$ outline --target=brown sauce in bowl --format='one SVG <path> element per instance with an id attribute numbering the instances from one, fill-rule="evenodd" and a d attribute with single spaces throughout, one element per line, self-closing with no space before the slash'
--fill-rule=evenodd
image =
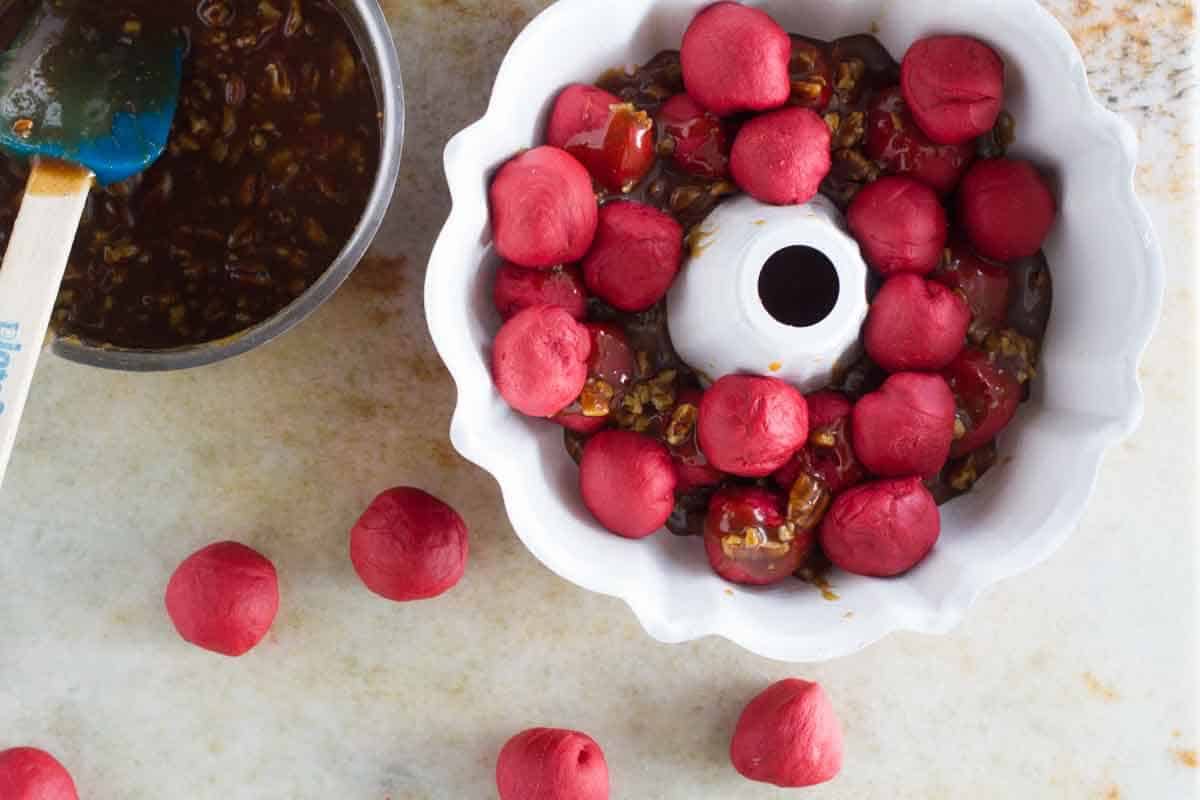
<path id="1" fill-rule="evenodd" d="M 341 14 L 327 0 L 79 0 L 87 22 L 103 35 L 137 35 L 146 30 L 172 29 L 187 43 L 181 95 L 168 146 L 161 158 L 141 176 L 92 191 L 56 304 L 52 323 L 57 334 L 93 344 L 132 349 L 170 349 L 228 337 L 271 317 L 303 293 L 337 257 L 363 213 L 379 163 L 380 133 L 376 98 L 363 59 Z M 0 248 L 6 246 L 28 175 L 27 164 L 0 156 Z M 31 10 L 44 0 L 25 0 L 0 8 L 0 43 L 11 39 Z"/>

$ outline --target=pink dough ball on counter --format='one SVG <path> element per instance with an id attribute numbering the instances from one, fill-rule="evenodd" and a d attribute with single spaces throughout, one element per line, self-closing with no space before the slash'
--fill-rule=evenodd
<path id="1" fill-rule="evenodd" d="M 420 489 L 401 487 L 384 492 L 375 498 L 353 527 L 350 534 L 350 557 L 355 570 L 368 589 L 385 598 L 399 602 L 427 599 L 443 594 L 458 583 L 465 572 L 469 549 L 467 527 L 461 516 L 448 505 Z"/>
<path id="2" fill-rule="evenodd" d="M 42 750 L 30 747 L 19 747 L 0 751 L 0 799 L 5 800 L 78 800 L 77 790 L 72 778 L 65 768 L 50 754 Z"/>
<path id="3" fill-rule="evenodd" d="M 759 201 L 775 205 L 794 205 L 806 203 L 814 197 L 831 168 L 830 129 L 819 115 L 809 109 L 792 107 L 761 115 L 745 123 L 736 137 L 731 154 L 731 171 L 735 184 Z"/>
<path id="4" fill-rule="evenodd" d="M 580 394 L 587 380 L 591 340 L 588 330 L 565 310 L 552 306 L 534 306 L 521 311 L 504 324 L 493 342 L 492 369 L 494 382 L 500 394 L 512 408 L 530 417 L 552 417 L 572 403 Z"/>
<path id="5" fill-rule="evenodd" d="M 840 722 L 827 695 L 819 684 L 797 679 L 785 679 L 774 684 L 750 701 L 739 717 L 730 747 L 731 761 L 738 772 L 748 779 L 785 788 L 799 788 L 813 786 L 830 781 L 840 773 L 843 757 L 843 736 Z"/>
<path id="6" fill-rule="evenodd" d="M 954 434 L 956 410 L 955 399 L 944 378 L 933 374 L 906 372 L 893 375 L 887 379 L 879 390 L 863 397 L 856 403 L 852 415 L 852 441 L 856 456 L 871 473 L 884 477 L 933 476 L 941 470 L 948 458 Z"/>
<path id="7" fill-rule="evenodd" d="M 591 737 L 577 731 L 542 728 L 535 728 L 523 732 L 510 739 L 501 750 L 496 767 L 496 780 L 500 800 L 608 800 L 610 795 L 609 774 L 603 751 Z"/>
<path id="8" fill-rule="evenodd" d="M 641 539 L 653 534 L 665 525 L 674 508 L 678 476 L 672 455 L 666 446 L 650 436 L 627 431 L 607 430 L 592 436 L 585 445 L 580 465 L 580 487 L 584 504 L 596 519 L 608 530 L 626 538 Z"/>
<path id="9" fill-rule="evenodd" d="M 733 2 L 719 2 L 701 11 L 693 20 L 684 35 L 681 50 L 681 62 L 684 81 L 688 93 L 703 107 L 720 116 L 746 111 L 763 111 L 784 106 L 791 93 L 789 67 L 792 45 L 788 33 L 763 11 Z"/>
<path id="10" fill-rule="evenodd" d="M 899 274 L 888 279 L 873 300 L 864 331 L 866 351 L 879 366 L 890 372 L 917 371 L 937 371 L 949 365 L 964 347 L 972 311 L 961 295 L 942 284 L 926 280 L 914 274 Z"/>
<path id="11" fill-rule="evenodd" d="M 684 233 L 681 225 L 669 215 L 655 208 L 638 202 L 624 201 L 606 204 L 600 211 L 598 228 L 593 246 L 583 262 L 584 279 L 590 291 L 617 309 L 632 312 L 645 311 L 664 298 L 679 271 L 682 262 Z"/>
<path id="12" fill-rule="evenodd" d="M 885 276 L 906 272 L 924 275 L 934 270 L 940 261 L 949 235 L 947 215 L 934 189 L 912 178 L 891 176 L 884 177 L 865 187 L 856 195 L 847 212 L 847 224 L 862 249 L 865 260 L 874 269 Z"/>
<path id="13" fill-rule="evenodd" d="M 899 479 L 873 481 L 850 489 L 836 498 L 822 522 L 819 535 L 823 550 L 835 565 L 854 574 L 875 577 L 890 577 L 905 573 L 921 562 L 933 548 L 940 534 L 940 515 L 935 499 L 917 476 Z"/>
<path id="14" fill-rule="evenodd" d="M 492 231 L 495 248 L 502 258 L 526 268 L 548 268 L 580 260 L 591 246 L 598 220 L 598 208 L 591 177 L 585 167 L 569 154 L 555 147 L 543 146 L 521 153 L 502 166 L 493 180 L 489 192 Z"/>
<path id="15" fill-rule="evenodd" d="M 505 261 L 497 272 L 493 288 L 493 300 L 497 310 L 504 321 L 510 319 L 520 311 L 533 306 L 557 306 L 568 312 L 574 319 L 582 321 L 587 313 L 587 294 L 582 275 L 576 266 L 568 266 L 549 270 L 524 268 Z"/>
<path id="16" fill-rule="evenodd" d="M 171 576 L 165 595 L 166 609 L 177 631 L 183 639 L 201 648 L 231 657 L 241 656 L 257 645 L 267 634 L 278 611 L 280 599 L 276 569 L 270 560 L 251 548 L 237 542 L 223 541 L 202 548 L 183 561 Z"/>
<path id="17" fill-rule="evenodd" d="M 1051 189 L 1033 165 L 1025 161 L 1000 158 L 977 162 L 963 179 L 959 194 L 959 218 L 975 250 L 981 255 L 998 261 L 1007 262 L 1035 255 L 1041 249 L 1053 226 L 1057 215 L 1057 204 Z"/>
<path id="18" fill-rule="evenodd" d="M 775 378 L 744 375 L 728 375 L 716 381 L 704 395 L 699 411 L 698 438 L 701 450 L 714 467 L 723 472 L 743 477 L 766 477 L 780 468 L 805 444 L 809 431 L 808 408 L 803 394 L 787 383 Z"/>
<path id="19" fill-rule="evenodd" d="M 992 130 L 1002 109 L 1004 97 L 1004 62 L 994 50 L 979 40 L 965 36 L 935 36 L 920 40 L 909 48 L 902 62 L 901 83 L 905 100 L 918 126 L 934 143 L 948 145 L 965 143 Z"/>

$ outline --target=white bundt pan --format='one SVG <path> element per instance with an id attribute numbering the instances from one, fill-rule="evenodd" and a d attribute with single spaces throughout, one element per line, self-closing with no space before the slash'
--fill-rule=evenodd
<path id="1" fill-rule="evenodd" d="M 513 527 L 533 554 L 557 574 L 587 589 L 624 599 L 653 638 L 672 644 L 718 634 L 763 657 L 806 663 L 847 655 L 898 629 L 941 634 L 956 625 L 985 588 L 1042 562 L 1062 544 L 1080 519 L 1106 448 L 1132 433 L 1143 412 L 1136 367 L 1159 316 L 1165 271 L 1150 223 L 1132 188 L 1137 146 L 1134 130 L 1092 98 L 1080 55 L 1065 30 L 1035 0 L 862 0 L 773 0 L 757 3 L 790 31 L 825 38 L 874 30 L 897 58 L 920 36 L 964 32 L 988 41 L 1008 62 L 1008 108 L 1019 122 L 1015 156 L 1033 159 L 1052 175 L 1062 214 L 1046 249 L 1055 283 L 1055 302 L 1035 395 L 1001 439 L 1001 461 L 971 493 L 943 508 L 943 536 L 929 559 L 905 577 L 882 581 L 835 572 L 831 577 L 837 602 L 798 580 L 762 590 L 731 586 L 711 573 L 700 540 L 663 533 L 635 542 L 608 533 L 594 522 L 580 501 L 576 467 L 563 448 L 561 428 L 511 412 L 495 391 L 489 373 L 489 345 L 500 322 L 489 298 L 496 257 L 491 249 L 486 189 L 493 170 L 519 150 L 540 144 L 547 113 L 559 89 L 573 81 L 590 82 L 611 66 L 643 63 L 662 49 L 677 48 L 688 22 L 707 0 L 560 0 L 531 22 L 512 46 L 499 71 L 487 114 L 448 143 L 444 163 L 454 206 L 430 258 L 425 295 L 428 325 L 460 392 L 450 434 L 457 450 L 498 479 Z"/>

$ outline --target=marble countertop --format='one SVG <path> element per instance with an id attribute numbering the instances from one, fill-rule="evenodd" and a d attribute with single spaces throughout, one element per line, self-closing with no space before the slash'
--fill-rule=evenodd
<path id="1" fill-rule="evenodd" d="M 1144 147 L 1138 182 L 1168 254 L 1169 288 L 1162 325 L 1143 365 L 1148 416 L 1135 437 L 1109 453 L 1094 501 L 1071 541 L 1046 564 L 993 590 L 949 636 L 895 635 L 853 657 L 815 666 L 777 665 L 716 639 L 669 647 L 648 639 L 623 603 L 584 592 L 552 575 L 526 552 L 507 525 L 495 482 L 458 458 L 445 438 L 454 390 L 424 330 L 420 291 L 425 261 L 449 206 L 439 161 L 446 138 L 482 113 L 495 69 L 512 38 L 545 3 L 540 0 L 387 0 L 407 83 L 410 123 L 399 195 L 372 256 L 314 317 L 285 338 L 231 362 L 177 375 L 112 374 L 44 358 L 0 501 L 0 748 L 29 743 L 51 750 L 70 766 L 85 798 L 325 798 L 411 800 L 494 797 L 493 759 L 508 735 L 535 724 L 579 728 L 599 739 L 613 771 L 614 798 L 740 800 L 794 795 L 743 781 L 728 764 L 728 737 L 742 704 L 771 681 L 794 674 L 824 683 L 847 731 L 847 765 L 838 781 L 804 796 L 838 799 L 1081 798 L 1170 800 L 1198 796 L 1197 647 L 1196 174 L 1194 19 L 1190 1 L 1046 0 L 1083 48 L 1096 93 L 1137 127 Z M 361 588 L 346 556 L 346 531 L 376 492 L 397 484 L 418 484 L 458 506 L 472 527 L 471 563 L 463 584 L 439 600 L 402 606 L 380 601 Z M 184 555 L 217 538 L 237 538 L 271 555 L 281 572 L 283 607 L 268 640 L 242 660 L 213 657 L 180 642 L 161 608 L 166 577 Z"/>

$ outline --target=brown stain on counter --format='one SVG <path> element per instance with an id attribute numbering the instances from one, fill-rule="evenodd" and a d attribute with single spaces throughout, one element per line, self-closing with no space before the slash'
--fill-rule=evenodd
<path id="1" fill-rule="evenodd" d="M 350 286 L 359 287 L 391 297 L 402 295 L 409 283 L 406 273 L 408 258 L 403 255 L 393 256 L 367 255 L 352 274 L 349 282 Z"/>
<path id="2" fill-rule="evenodd" d="M 1172 751 L 1177 761 L 1188 768 L 1195 769 L 1200 766 L 1200 762 L 1196 749 L 1176 749 Z"/>
<path id="3" fill-rule="evenodd" d="M 1093 695 L 1107 703 L 1115 702 L 1120 700 L 1120 694 L 1113 688 L 1103 683 L 1092 672 L 1086 672 L 1081 676 L 1088 689 Z"/>

